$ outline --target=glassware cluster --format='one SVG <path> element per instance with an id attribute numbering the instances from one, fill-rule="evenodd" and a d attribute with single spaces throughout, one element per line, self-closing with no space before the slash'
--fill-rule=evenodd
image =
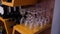
<path id="1" fill-rule="evenodd" d="M 50 20 L 49 13 L 48 9 L 38 8 L 29 8 L 25 10 L 23 10 L 25 11 L 21 13 L 23 13 L 26 14 L 24 12 L 26 12 L 29 13 L 25 16 L 28 17 L 24 19 L 24 18 L 23 16 L 21 20 L 20 19 L 20 24 L 23 24 L 22 21 L 24 20 L 24 25 L 29 27 L 30 29 L 40 27 L 42 28 L 44 25 L 49 24 Z"/>

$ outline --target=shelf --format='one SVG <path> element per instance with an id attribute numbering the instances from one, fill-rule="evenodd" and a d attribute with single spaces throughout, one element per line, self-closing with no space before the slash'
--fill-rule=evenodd
<path id="1" fill-rule="evenodd" d="M 12 2 L 7 2 L 6 0 L 2 0 L 2 4 L 5 5 L 12 7 L 19 6 L 31 5 L 38 3 L 37 2 L 37 0 L 12 0 Z"/>
<path id="2" fill-rule="evenodd" d="M 39 33 L 51 27 L 51 24 L 48 24 L 43 27 L 41 29 L 40 27 L 36 29 L 28 29 L 30 28 L 23 26 L 25 25 L 18 25 L 14 26 L 13 33 L 14 34 L 14 31 L 16 31 L 22 34 L 32 34 Z"/>

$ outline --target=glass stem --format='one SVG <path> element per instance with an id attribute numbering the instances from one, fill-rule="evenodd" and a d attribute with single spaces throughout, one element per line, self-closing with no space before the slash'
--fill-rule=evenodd
<path id="1" fill-rule="evenodd" d="M 11 7 L 7 8 L 9 9 L 9 14 L 11 11 Z"/>
<path id="2" fill-rule="evenodd" d="M 14 11 L 16 11 L 16 7 L 14 7 Z"/>

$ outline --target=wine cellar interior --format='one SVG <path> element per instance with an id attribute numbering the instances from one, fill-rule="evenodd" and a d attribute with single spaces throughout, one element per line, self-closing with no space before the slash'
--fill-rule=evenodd
<path id="1" fill-rule="evenodd" d="M 1 34 L 51 34 L 51 30 L 52 24 L 53 14 L 54 8 L 55 0 L 0 0 L 0 30 Z"/>

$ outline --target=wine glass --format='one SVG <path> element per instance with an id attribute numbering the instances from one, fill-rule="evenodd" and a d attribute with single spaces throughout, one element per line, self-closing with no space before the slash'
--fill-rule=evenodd
<path id="1" fill-rule="evenodd" d="M 20 21 L 20 24 L 23 24 L 24 17 L 22 17 Z"/>

